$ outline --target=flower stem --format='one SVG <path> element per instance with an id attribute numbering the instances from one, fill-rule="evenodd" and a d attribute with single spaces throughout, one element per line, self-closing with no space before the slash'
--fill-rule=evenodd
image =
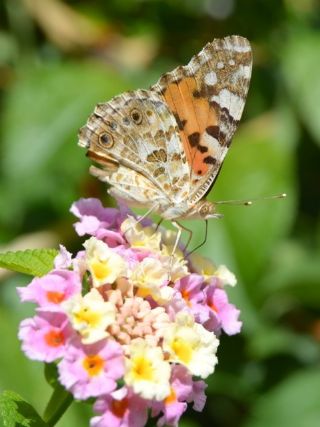
<path id="1" fill-rule="evenodd" d="M 53 427 L 58 421 L 71 404 L 73 400 L 73 396 L 68 392 L 59 384 L 57 384 L 48 403 L 44 412 L 43 419 L 47 423 L 48 427 Z"/>

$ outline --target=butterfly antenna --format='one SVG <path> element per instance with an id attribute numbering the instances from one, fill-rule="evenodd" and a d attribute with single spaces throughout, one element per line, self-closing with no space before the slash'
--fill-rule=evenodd
<path id="1" fill-rule="evenodd" d="M 258 201 L 264 200 L 268 200 L 286 198 L 287 196 L 287 194 L 285 193 L 281 193 L 281 194 L 269 196 L 258 198 L 253 199 L 249 200 L 230 200 L 220 201 L 216 201 L 213 203 L 217 205 L 220 204 L 239 205 L 250 206 L 254 203 Z"/>

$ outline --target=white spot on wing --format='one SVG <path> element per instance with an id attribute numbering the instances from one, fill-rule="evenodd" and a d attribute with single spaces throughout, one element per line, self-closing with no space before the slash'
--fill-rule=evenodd
<path id="1" fill-rule="evenodd" d="M 241 65 L 240 68 L 241 73 L 242 73 L 244 78 L 249 79 L 250 79 L 251 75 L 251 67 L 247 65 L 245 66 Z"/>
<path id="2" fill-rule="evenodd" d="M 224 67 L 224 63 L 220 61 L 217 63 L 217 69 L 223 69 Z"/>
<path id="3" fill-rule="evenodd" d="M 224 158 L 225 152 L 229 149 L 225 146 L 221 146 L 218 140 L 212 136 L 205 132 L 203 136 L 203 139 L 205 144 L 208 148 L 208 154 L 218 159 Z"/>
<path id="4" fill-rule="evenodd" d="M 251 47 L 248 45 L 234 45 L 229 49 L 239 53 L 244 53 L 249 52 L 251 51 Z"/>
<path id="5" fill-rule="evenodd" d="M 229 112 L 229 113 L 234 119 L 239 120 L 241 116 L 243 110 L 244 104 L 244 99 L 224 88 L 220 92 L 218 96 L 213 96 L 210 101 L 214 101 L 219 104 L 221 108 L 226 108 Z"/>
<path id="6" fill-rule="evenodd" d="M 232 75 L 232 80 L 235 84 L 239 79 L 250 79 L 251 75 L 251 67 L 246 65 L 247 66 L 243 66 L 242 63 L 237 70 Z"/>
<path id="7" fill-rule="evenodd" d="M 207 85 L 212 86 L 216 84 L 217 82 L 217 76 L 215 72 L 213 71 L 211 71 L 205 75 L 204 80 Z"/>

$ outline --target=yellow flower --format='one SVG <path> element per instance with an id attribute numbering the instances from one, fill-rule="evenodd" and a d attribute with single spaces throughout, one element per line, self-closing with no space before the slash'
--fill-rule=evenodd
<path id="1" fill-rule="evenodd" d="M 168 325 L 164 333 L 164 338 L 163 347 L 165 351 L 169 353 L 169 361 L 182 364 L 187 367 L 192 374 L 204 378 L 213 373 L 217 360 L 216 353 L 219 342 L 214 333 L 206 330 L 201 324 L 195 323 L 192 315 L 186 312 L 179 312 L 176 316 L 175 322 Z"/>
<path id="2" fill-rule="evenodd" d="M 116 279 L 127 275 L 127 267 L 124 259 L 113 250 L 105 243 L 93 237 L 92 237 L 83 244 L 86 250 L 86 261 L 87 267 L 92 276 L 94 286 L 98 287 L 102 285 L 114 283 Z"/>
<path id="3" fill-rule="evenodd" d="M 71 321 L 73 328 L 79 332 L 82 338 L 82 342 L 85 344 L 90 344 L 98 341 L 110 335 L 105 329 L 115 321 L 116 311 L 114 304 L 110 302 L 106 302 L 100 294 L 97 289 L 93 288 L 90 292 L 83 296 L 79 294 L 75 296 L 65 303 L 64 307 Z"/>
<path id="4" fill-rule="evenodd" d="M 237 281 L 237 280 L 234 274 L 224 265 L 220 265 L 216 270 L 215 272 L 215 276 L 219 278 L 223 285 L 229 285 L 233 287 L 236 285 Z"/>
<path id="5" fill-rule="evenodd" d="M 222 285 L 226 285 L 235 286 L 237 282 L 235 275 L 224 265 L 221 265 L 218 267 L 215 266 L 209 258 L 203 257 L 198 253 L 194 253 L 190 256 L 190 260 L 194 271 L 204 277 L 205 281 L 209 280 L 213 277 L 217 277 L 221 281 Z"/>
<path id="6" fill-rule="evenodd" d="M 159 252 L 160 250 L 161 234 L 152 227 L 144 227 L 132 217 L 129 216 L 121 225 L 121 230 L 125 235 L 125 237 L 130 244 L 132 248 L 137 248 L 146 249 Z"/>
<path id="7" fill-rule="evenodd" d="M 160 401 L 166 398 L 170 393 L 170 382 L 169 384 L 171 370 L 168 362 L 164 361 L 162 349 L 159 347 L 150 347 L 143 339 L 139 339 L 132 342 L 128 349 L 129 356 L 126 360 L 126 371 L 124 377 L 125 384 L 132 388 L 135 393 L 146 399 L 152 399 Z"/>
<path id="8" fill-rule="evenodd" d="M 140 262 L 132 272 L 130 276 L 130 281 L 137 289 L 137 296 L 144 298 L 147 296 L 151 296 L 154 300 L 160 304 L 166 303 L 172 298 L 174 291 L 170 286 L 166 286 L 166 282 L 168 279 L 168 271 L 164 268 L 162 263 L 157 259 L 147 257 Z"/>

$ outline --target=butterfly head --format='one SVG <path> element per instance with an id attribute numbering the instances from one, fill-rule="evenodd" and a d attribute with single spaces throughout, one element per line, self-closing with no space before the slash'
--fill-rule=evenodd
<path id="1" fill-rule="evenodd" d="M 215 209 L 215 205 L 211 202 L 206 200 L 202 200 L 192 205 L 189 209 L 185 216 L 186 218 L 203 219 L 217 218 L 221 217 L 221 215 L 216 213 Z"/>

